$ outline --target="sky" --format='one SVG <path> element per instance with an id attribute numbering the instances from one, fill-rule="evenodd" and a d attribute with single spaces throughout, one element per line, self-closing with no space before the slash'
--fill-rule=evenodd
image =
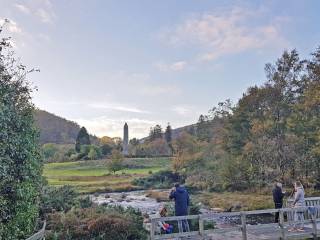
<path id="1" fill-rule="evenodd" d="M 174 128 L 195 123 L 199 116 L 226 99 L 231 99 L 235 104 L 249 86 L 264 84 L 266 80 L 264 69 L 266 63 L 275 62 L 284 50 L 296 48 L 302 57 L 308 57 L 320 44 L 320 1 L 278 0 L 261 1 L 165 0 L 158 1 L 130 0 L 0 0 L 0 25 L 8 18 L 3 35 L 10 36 L 16 55 L 24 65 L 41 70 L 26 76 L 38 90 L 33 93 L 33 101 L 37 107 L 76 122 L 87 128 L 89 132 L 98 136 L 122 136 L 123 123 L 128 122 L 130 138 L 140 138 L 147 135 L 151 126 L 158 124 L 165 128 L 168 123 Z"/>

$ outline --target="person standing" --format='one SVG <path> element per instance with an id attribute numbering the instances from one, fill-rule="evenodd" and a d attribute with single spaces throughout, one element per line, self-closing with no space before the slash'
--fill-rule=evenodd
<path id="1" fill-rule="evenodd" d="M 305 196 L 304 198 L 305 192 L 304 194 L 304 189 L 300 181 L 296 181 L 294 185 L 295 189 L 294 200 L 292 207 L 297 208 L 301 208 L 306 206 L 305 201 Z M 294 214 L 294 223 L 295 221 L 294 227 L 288 230 L 289 231 L 296 231 L 303 232 L 304 230 L 304 210 L 302 209 L 297 209 Z"/>
<path id="2" fill-rule="evenodd" d="M 282 184 L 280 182 L 276 182 L 275 185 L 275 186 L 272 191 L 273 195 L 273 199 L 275 207 L 275 209 L 281 209 L 283 206 L 283 202 L 284 194 L 285 194 L 282 189 Z M 279 212 L 276 212 L 275 217 L 275 223 L 278 223 L 279 219 Z"/>
<path id="3" fill-rule="evenodd" d="M 175 216 L 184 216 L 188 215 L 188 209 L 190 202 L 190 200 L 189 195 L 187 191 L 184 187 L 177 183 L 173 189 L 172 189 L 170 194 L 169 197 L 170 199 L 175 201 Z M 178 220 L 178 224 L 179 232 L 188 232 L 190 231 L 188 221 L 186 220 Z"/>

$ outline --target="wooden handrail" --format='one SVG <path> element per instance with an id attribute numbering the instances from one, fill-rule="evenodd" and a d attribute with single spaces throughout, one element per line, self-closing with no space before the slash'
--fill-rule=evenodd
<path id="1" fill-rule="evenodd" d="M 242 233 L 242 239 L 245 240 L 247 239 L 247 231 L 254 229 L 265 229 L 269 226 L 279 226 L 278 231 L 280 231 L 280 239 L 287 239 L 285 227 L 285 221 L 284 214 L 293 216 L 293 214 L 300 211 L 308 214 L 309 218 L 299 222 L 312 224 L 312 235 L 315 240 L 318 235 L 317 222 L 320 222 L 320 197 L 313 197 L 311 198 L 306 198 L 307 206 L 301 207 L 290 208 L 274 209 L 256 210 L 252 211 L 217 213 L 210 213 L 197 215 L 179 216 L 165 217 L 155 218 L 151 218 L 151 240 L 159 239 L 166 239 L 178 237 L 189 236 L 194 236 L 196 234 L 204 239 L 208 234 L 213 233 L 227 233 L 227 232 L 240 230 Z M 155 228 L 158 221 L 178 221 L 181 220 L 199 220 L 199 230 L 186 233 L 187 232 L 160 235 L 156 235 Z M 216 229 L 204 230 L 204 221 L 209 221 L 213 219 L 221 218 L 222 217 L 238 217 L 241 221 L 241 225 L 237 227 L 233 227 L 221 229 Z M 264 224 L 252 226 L 247 226 L 247 217 L 251 215 L 268 214 L 272 214 L 274 213 L 279 213 L 279 224 L 271 223 L 273 224 Z M 309 212 L 312 202 L 316 203 L 315 207 L 315 215 Z M 306 235 L 306 233 L 299 233 L 302 237 Z"/>
<path id="2" fill-rule="evenodd" d="M 45 239 L 45 233 L 46 221 L 44 221 L 42 228 L 38 232 L 34 234 L 30 237 L 25 240 L 40 240 Z"/>

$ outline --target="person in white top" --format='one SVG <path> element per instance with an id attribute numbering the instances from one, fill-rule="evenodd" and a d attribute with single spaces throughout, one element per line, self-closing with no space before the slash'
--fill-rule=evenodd
<path id="1" fill-rule="evenodd" d="M 300 181 L 296 181 L 294 185 L 295 189 L 294 197 L 294 201 L 292 207 L 296 208 L 300 208 L 306 206 L 305 201 L 304 195 L 305 195 L 303 186 L 302 185 Z M 294 217 L 295 224 L 294 227 L 288 230 L 289 231 L 296 231 L 303 232 L 304 230 L 304 211 L 299 209 L 295 212 Z"/>

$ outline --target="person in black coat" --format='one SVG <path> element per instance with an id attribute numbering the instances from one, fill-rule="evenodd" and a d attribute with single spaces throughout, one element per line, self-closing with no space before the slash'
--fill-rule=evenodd
<path id="1" fill-rule="evenodd" d="M 285 194 L 282 189 L 282 184 L 280 182 L 276 182 L 274 189 L 272 191 L 273 195 L 273 199 L 275 207 L 275 209 L 281 209 L 283 206 L 283 202 L 284 194 Z M 278 223 L 279 219 L 279 213 L 277 212 L 275 216 L 275 223 Z"/>
<path id="2" fill-rule="evenodd" d="M 169 196 L 170 199 L 175 201 L 175 216 L 184 216 L 188 215 L 188 208 L 190 204 L 190 200 L 189 195 L 187 191 L 184 187 L 179 185 L 180 184 L 175 184 L 175 186 L 171 191 L 170 195 Z M 189 225 L 187 220 L 180 220 L 182 221 L 178 221 L 179 232 L 184 232 L 189 231 Z"/>

